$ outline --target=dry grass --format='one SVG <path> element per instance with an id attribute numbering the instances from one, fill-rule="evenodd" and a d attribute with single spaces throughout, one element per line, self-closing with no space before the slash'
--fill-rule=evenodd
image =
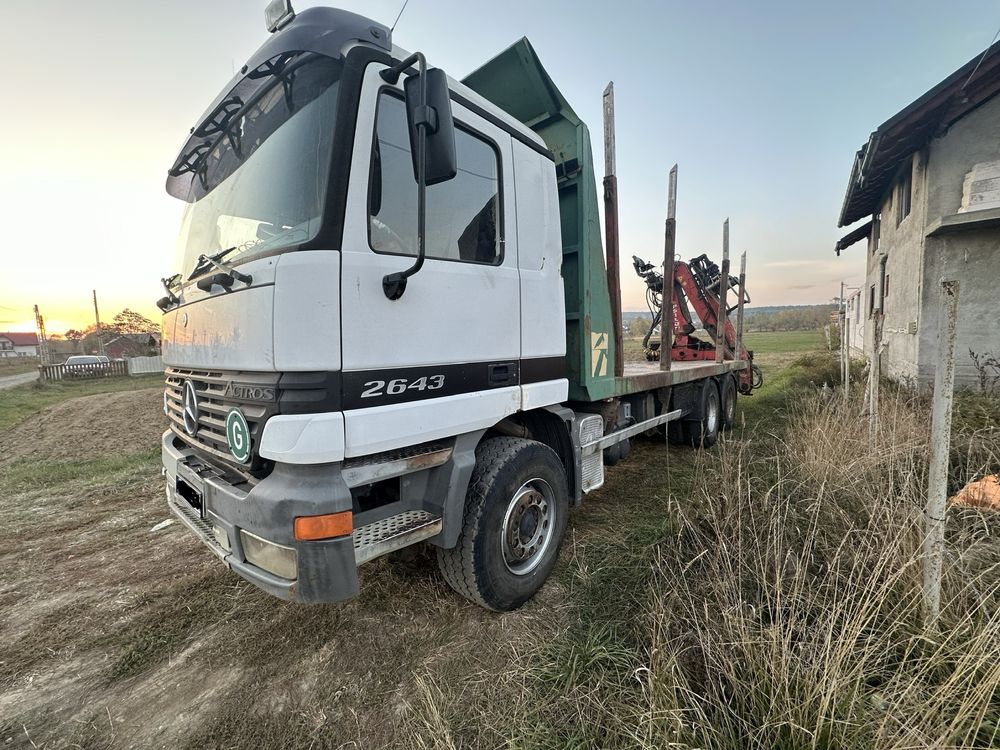
<path id="1" fill-rule="evenodd" d="M 576 615 L 550 643 L 538 644 L 512 668 L 528 671 L 527 689 L 474 715 L 457 688 L 429 681 L 416 702 L 412 732 L 438 747 L 479 746 L 613 748 L 967 748 L 1000 746 L 1000 519 L 964 508 L 950 513 L 943 612 L 939 630 L 923 627 L 920 558 L 927 444 L 926 402 L 890 392 L 885 401 L 878 449 L 871 452 L 859 392 L 848 404 L 803 384 L 821 382 L 832 363 L 820 356 L 807 358 L 777 380 L 783 392 L 768 391 L 750 408 L 743 432 L 704 455 L 640 445 L 628 465 L 638 472 L 612 475 L 604 494 L 621 522 L 601 543 L 591 540 L 585 556 L 572 555 L 568 572 Z M 955 446 L 976 442 L 974 466 L 964 462 L 957 448 L 955 475 L 971 474 L 1000 457 L 1000 444 L 959 427 Z M 495 727 L 499 716 L 507 722 L 504 742 L 482 742 L 483 735 L 461 731 L 472 721 Z"/>
<path id="2" fill-rule="evenodd" d="M 997 519 L 966 511 L 951 513 L 944 609 L 940 630 L 926 630 L 922 625 L 920 551 L 927 425 L 912 402 L 899 399 L 885 403 L 878 450 L 868 451 L 866 421 L 857 416 L 858 404 L 812 400 L 797 404 L 786 437 L 764 455 L 754 455 L 746 443 L 724 445 L 721 458 L 738 470 L 715 475 L 714 492 L 699 491 L 673 543 L 658 550 L 652 605 L 651 665 L 645 695 L 649 700 L 649 747 L 667 740 L 694 747 L 851 748 L 996 747 L 1000 714 L 1000 551 Z"/>

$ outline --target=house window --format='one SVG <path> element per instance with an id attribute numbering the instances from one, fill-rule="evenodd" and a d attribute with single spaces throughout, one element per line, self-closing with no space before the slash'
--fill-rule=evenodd
<path id="1" fill-rule="evenodd" d="M 896 216 L 896 222 L 897 226 L 909 215 L 911 207 L 912 179 L 912 167 L 909 163 L 897 185 Z"/>
<path id="2" fill-rule="evenodd" d="M 888 299 L 890 286 L 889 282 L 890 280 L 889 274 L 886 274 L 885 278 L 884 287 L 884 291 L 883 296 Z"/>
<path id="3" fill-rule="evenodd" d="M 880 245 L 880 238 L 881 214 L 877 214 L 873 216 L 872 227 L 872 240 L 870 244 L 872 256 L 878 252 Z"/>
<path id="4" fill-rule="evenodd" d="M 495 146 L 457 125 L 455 135 L 458 174 L 454 179 L 426 188 L 426 257 L 439 259 L 499 265 L 501 257 L 499 156 Z M 413 170 L 405 105 L 400 98 L 386 92 L 379 99 L 369 198 L 369 235 L 371 248 L 379 253 L 416 255 L 417 216 L 417 190 Z"/>
<path id="5" fill-rule="evenodd" d="M 873 283 L 870 288 L 869 298 L 868 315 L 869 319 L 873 317 L 875 306 L 875 301 L 876 287 Z"/>

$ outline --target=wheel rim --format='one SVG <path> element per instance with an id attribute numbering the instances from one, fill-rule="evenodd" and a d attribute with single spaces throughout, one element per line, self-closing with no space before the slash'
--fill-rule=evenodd
<path id="1" fill-rule="evenodd" d="M 726 412 L 727 418 L 730 422 L 733 420 L 735 413 L 735 391 L 730 391 L 726 406 Z"/>
<path id="2" fill-rule="evenodd" d="M 717 430 L 719 415 L 719 407 L 716 399 L 710 399 L 709 400 L 706 417 L 706 429 L 707 434 L 711 435 Z"/>
<path id="3" fill-rule="evenodd" d="M 527 481 L 515 492 L 506 510 L 501 531 L 501 543 L 504 562 L 508 570 L 515 575 L 528 575 L 541 563 L 553 539 L 556 525 L 556 508 L 554 492 L 544 479 L 536 478 Z"/>

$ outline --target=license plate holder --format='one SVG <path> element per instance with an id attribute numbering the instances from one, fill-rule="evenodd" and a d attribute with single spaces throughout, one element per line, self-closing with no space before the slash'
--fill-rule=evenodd
<path id="1" fill-rule="evenodd" d="M 204 499 L 203 484 L 197 476 L 181 465 L 178 468 L 175 486 L 175 492 L 177 496 L 198 512 L 200 517 L 204 518 L 205 515 L 203 497 Z"/>

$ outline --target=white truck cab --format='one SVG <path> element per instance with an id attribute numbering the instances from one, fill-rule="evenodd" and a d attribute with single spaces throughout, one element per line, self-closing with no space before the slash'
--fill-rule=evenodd
<path id="1" fill-rule="evenodd" d="M 567 236 L 567 191 L 588 164 L 589 148 L 573 159 L 558 156 L 538 133 L 482 95 L 392 45 L 388 28 L 360 16 L 332 8 L 311 8 L 296 16 L 286 1 L 277 0 L 268 8 L 271 35 L 196 123 L 168 175 L 167 192 L 186 202 L 173 277 L 164 280 L 163 356 L 167 369 L 164 408 L 171 423 L 161 442 L 167 500 L 174 513 L 232 570 L 275 596 L 302 602 L 338 601 L 358 594 L 358 564 L 421 540 L 437 546 L 443 575 L 464 596 L 496 611 L 517 608 L 540 588 L 555 562 L 571 504 L 602 483 L 604 450 L 679 417 L 702 419 L 699 406 L 671 410 L 670 379 L 619 384 L 607 369 L 607 335 L 567 306 L 563 269 L 568 250 L 593 260 L 587 247 Z M 690 373 L 678 382 L 713 388 L 743 366 L 736 361 Z M 606 398 L 591 398 L 575 372 L 579 360 L 588 378 L 609 384 Z M 573 331 L 586 322 L 585 345 Z M 574 296 L 602 293 L 573 286 Z"/>

